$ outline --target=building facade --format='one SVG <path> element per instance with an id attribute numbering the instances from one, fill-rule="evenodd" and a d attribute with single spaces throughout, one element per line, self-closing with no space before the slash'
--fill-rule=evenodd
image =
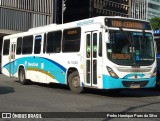
<path id="1" fill-rule="evenodd" d="M 64 23 L 66 22 L 80 20 L 78 19 L 83 19 L 98 16 L 119 16 L 128 17 L 129 15 L 129 0 L 64 0 L 66 1 L 65 4 L 64 19 Z"/>
<path id="2" fill-rule="evenodd" d="M 150 20 L 152 18 L 156 17 L 160 17 L 160 0 L 148 0 L 148 8 L 147 19 Z"/>
<path id="3" fill-rule="evenodd" d="M 8 34 L 21 31 L 26 31 L 30 28 L 45 25 L 51 23 L 53 16 L 52 18 L 53 8 L 53 0 L 0 0 L 0 28 L 1 34 L 4 30 L 4 33 L 8 33 Z"/>
<path id="4" fill-rule="evenodd" d="M 130 13 L 129 17 L 138 19 L 147 20 L 147 16 L 148 6 L 148 1 L 146 0 L 130 0 Z"/>
<path id="5" fill-rule="evenodd" d="M 160 17 L 160 0 L 131 0 L 130 4 L 131 8 L 130 6 L 130 10 L 129 14 L 130 13 L 129 17 L 139 19 L 146 20 L 150 20 L 152 18 L 156 17 Z"/>
<path id="6" fill-rule="evenodd" d="M 129 16 L 128 12 L 129 8 L 129 0 L 0 0 L 0 37 L 4 34 L 11 34 L 22 31 L 26 31 L 31 28 L 46 25 L 52 23 L 57 23 L 61 24 L 62 23 L 62 19 L 64 19 L 64 22 L 69 22 L 73 21 L 102 15 L 111 16 L 122 16 L 127 17 Z"/>

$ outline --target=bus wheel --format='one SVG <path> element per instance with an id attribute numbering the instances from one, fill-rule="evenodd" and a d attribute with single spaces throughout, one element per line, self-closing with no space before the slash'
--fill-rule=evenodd
<path id="1" fill-rule="evenodd" d="M 69 87 L 72 92 L 77 93 L 77 94 L 82 92 L 83 91 L 83 87 L 81 86 L 80 85 L 80 79 L 78 71 L 75 71 L 70 74 L 69 75 L 68 79 Z"/>
<path id="2" fill-rule="evenodd" d="M 26 80 L 25 76 L 25 72 L 23 68 L 20 68 L 19 76 L 19 80 L 22 85 L 24 85 L 28 84 L 28 80 Z"/>

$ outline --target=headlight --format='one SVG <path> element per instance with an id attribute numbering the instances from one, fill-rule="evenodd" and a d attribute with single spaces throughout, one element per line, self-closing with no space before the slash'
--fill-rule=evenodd
<path id="1" fill-rule="evenodd" d="M 111 77 L 112 76 L 114 78 L 119 78 L 115 72 L 109 67 L 107 65 L 107 69 Z"/>
<path id="2" fill-rule="evenodd" d="M 157 68 L 155 68 L 151 76 L 151 78 L 156 77 L 157 72 Z"/>

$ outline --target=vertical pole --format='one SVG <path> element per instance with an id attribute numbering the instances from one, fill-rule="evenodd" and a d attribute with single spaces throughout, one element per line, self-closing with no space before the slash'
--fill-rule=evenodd
<path id="1" fill-rule="evenodd" d="M 93 13 L 92 15 L 92 0 L 90 0 L 90 2 L 89 6 L 90 4 L 89 9 L 89 17 L 92 17 Z"/>
<path id="2" fill-rule="evenodd" d="M 131 11 L 132 7 L 131 0 L 129 0 L 128 5 L 128 17 L 131 17 L 129 18 L 134 17 L 130 14 L 132 13 L 132 9 Z"/>
<path id="3" fill-rule="evenodd" d="M 64 10 L 64 0 L 62 0 L 62 25 L 63 23 L 63 16 L 64 12 L 63 14 Z"/>
<path id="4" fill-rule="evenodd" d="M 145 10 L 146 17 L 146 20 L 148 20 L 148 0 L 145 0 L 145 4 L 146 10 L 145 8 L 146 12 Z"/>
<path id="5" fill-rule="evenodd" d="M 53 23 L 57 23 L 57 0 L 54 0 L 54 1 L 53 5 L 54 3 L 53 7 L 54 5 L 53 9 L 54 13 L 53 11 L 54 16 L 53 14 L 54 19 L 53 17 Z"/>
<path id="6" fill-rule="evenodd" d="M 136 13 L 135 5 L 136 5 L 134 0 L 134 4 L 132 1 L 133 9 L 133 14 L 134 12 L 133 17 L 133 18 L 137 18 L 135 17 Z"/>

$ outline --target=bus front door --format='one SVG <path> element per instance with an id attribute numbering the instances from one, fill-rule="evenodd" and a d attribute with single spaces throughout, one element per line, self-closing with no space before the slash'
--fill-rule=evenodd
<path id="1" fill-rule="evenodd" d="M 15 66 L 14 68 L 15 62 L 15 57 L 16 47 L 16 43 L 14 42 L 12 43 L 11 44 L 10 57 L 10 77 L 14 76 L 15 70 Z"/>
<path id="2" fill-rule="evenodd" d="M 86 46 L 85 48 L 86 52 L 85 57 L 86 69 L 85 67 L 86 73 L 85 71 L 86 75 L 85 73 L 86 77 L 85 75 L 86 80 L 85 78 L 86 82 L 86 86 L 97 87 L 97 43 L 98 35 L 97 31 L 92 31 L 94 32 L 87 32 L 86 35 Z"/>

